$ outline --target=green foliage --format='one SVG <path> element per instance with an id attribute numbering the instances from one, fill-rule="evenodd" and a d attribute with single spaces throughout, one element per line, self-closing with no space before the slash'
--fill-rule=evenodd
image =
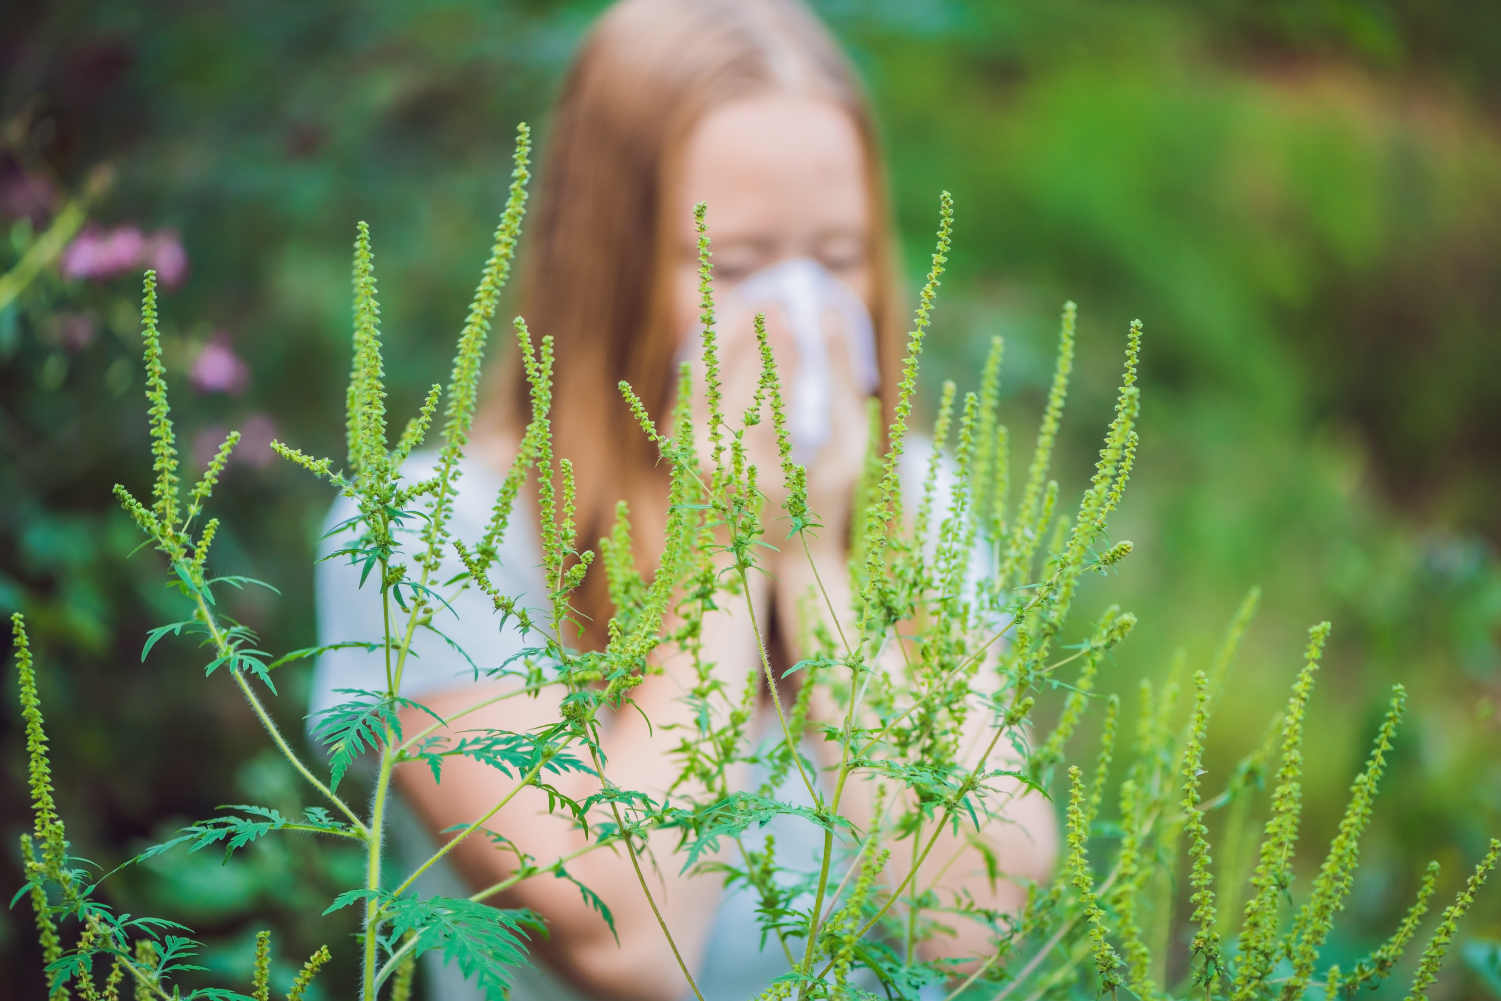
<path id="1" fill-rule="evenodd" d="M 1116 574 L 1084 583 L 1069 645 L 1113 602 L 1137 613 L 1143 625 L 1105 663 L 1103 689 L 1129 694 L 1139 676 L 1158 676 L 1180 645 L 1205 669 L 1225 616 L 1252 579 L 1267 585 L 1245 672 L 1216 711 L 1206 758 L 1215 772 L 1253 749 L 1280 694 L 1282 657 L 1315 609 L 1340 625 L 1324 671 L 1338 690 L 1307 734 L 1304 830 L 1333 835 L 1361 742 L 1400 680 L 1425 725 L 1407 727 L 1384 783 L 1402 811 L 1379 810 L 1365 840 L 1370 882 L 1324 950 L 1348 969 L 1397 923 L 1422 874 L 1401 862 L 1463 844 L 1477 854 L 1495 824 L 1496 698 L 1496 460 L 1497 262 L 1494 9 L 1478 3 L 984 3 L 941 0 L 920 5 L 815 3 L 865 72 L 887 140 L 893 189 L 911 258 L 925 250 L 933 190 L 950 187 L 964 206 L 965 237 L 945 281 L 943 314 L 926 344 L 918 408 L 926 431 L 944 377 L 972 389 L 993 335 L 1008 339 L 997 421 L 1027 445 L 1049 384 L 1055 305 L 1067 295 L 1082 303 L 1074 415 L 1059 429 L 1057 475 L 1068 498 L 1093 440 L 1107 378 L 1102 317 L 1150 316 L 1153 356 L 1142 374 L 1151 414 L 1116 530 L 1138 546 Z M 483 207 L 503 201 L 510 134 L 493 123 L 538 117 L 598 3 L 473 3 L 370 11 L 352 4 L 157 5 L 20 2 L 0 6 L 0 34 L 25 55 L 3 82 L 8 147 L 60 188 L 47 214 L 0 205 L 0 268 L 33 275 L 0 314 L 0 604 L 29 616 L 65 811 L 87 809 L 100 823 L 72 829 L 79 855 L 114 860 L 225 801 L 261 801 L 226 787 L 265 737 L 248 706 L 200 727 L 193 644 L 164 643 L 135 664 L 146 629 L 182 617 L 149 560 L 127 558 L 140 539 L 106 492 L 117 481 L 150 504 L 149 424 L 142 415 L 137 275 L 101 282 L 63 280 L 49 261 L 84 222 L 178 227 L 192 266 L 187 284 L 158 294 L 184 496 L 227 427 L 245 427 L 214 500 L 218 570 L 276 582 L 282 593 L 231 590 L 220 597 L 277 653 L 313 643 L 309 526 L 327 506 L 325 487 L 263 453 L 268 417 L 281 437 L 342 467 L 349 221 L 365 217 L 376 233 L 392 436 L 443 374 L 492 231 Z M 238 909 L 199 923 L 209 944 L 227 950 L 264 925 L 303 957 L 329 936 L 282 892 L 245 892 Z M 347 856 L 300 839 L 247 857 L 244 870 L 315 895 L 343 887 Z M 253 375 L 243 396 L 187 389 L 194 354 L 223 329 Z M 1263 816 L 1256 782 L 1209 818 L 1218 869 L 1249 861 L 1231 815 Z M 21 907 L 5 917 L 0 963 L 35 994 L 43 990 Z M 283 728 L 300 730 L 303 665 L 271 672 L 283 696 L 266 707 Z M 151 882 L 115 886 L 123 910 L 160 912 Z M 30 827 L 20 771 L 3 803 L 9 829 Z M 176 886 L 191 908 L 221 900 L 223 881 Z M 1038 693 L 1039 741 L 1069 692 Z M 1237 922 L 1244 899 L 1234 885 L 1220 892 L 1222 924 Z M 117 168 L 113 187 L 88 193 L 98 163 Z M 1473 920 L 1494 925 L 1497 897 L 1483 897 Z M 1017 445 L 1013 508 L 1031 450 Z M 68 336 L 86 318 L 96 336 L 82 348 Z M 1312 878 L 1320 853 L 1302 852 L 1298 872 Z M 347 978 L 348 950 L 338 950 L 329 974 Z M 927 262 L 908 259 L 914 290 Z"/>
<path id="2" fill-rule="evenodd" d="M 191 616 L 152 631 L 145 652 L 166 636 L 197 636 L 208 649 L 205 673 L 235 686 L 287 762 L 322 802 L 299 821 L 261 805 L 199 823 L 133 861 L 223 844 L 225 855 L 275 833 L 297 831 L 358 841 L 366 858 L 364 885 L 339 895 L 327 911 L 360 910 L 361 997 L 408 991 L 412 957 L 434 949 L 500 999 L 542 920 L 529 912 L 492 908 L 483 900 L 522 879 L 566 875 L 563 861 L 524 859 L 514 878 L 466 899 L 420 898 L 409 891 L 416 878 L 489 821 L 522 789 L 535 786 L 592 833 L 589 849 L 623 845 L 666 938 L 678 952 L 638 856 L 651 829 L 676 829 L 686 864 L 775 816 L 810 822 L 823 837 L 820 872 L 805 879 L 813 905 L 774 890 L 788 870 L 771 848 L 712 869 L 760 891 L 764 935 L 804 942 L 791 979 L 766 987 L 770 997 L 848 995 L 851 972 L 863 966 L 897 996 L 958 979 L 951 964 L 923 959 L 918 947 L 942 932 L 936 918 L 980 923 L 992 940 L 950 997 L 990 982 L 997 999 L 1074 991 L 1164 997 L 1296 997 L 1317 981 L 1320 950 L 1346 897 L 1404 696 L 1400 690 L 1310 894 L 1289 927 L 1284 919 L 1303 804 L 1303 727 L 1329 624 L 1317 625 L 1280 726 L 1281 760 L 1241 929 L 1221 942 L 1206 814 L 1245 787 L 1251 766 L 1232 774 L 1225 794 L 1205 800 L 1200 787 L 1210 709 L 1256 601 L 1243 603 L 1211 668 L 1194 674 L 1194 710 L 1184 726 L 1174 710 L 1183 671 L 1146 697 L 1115 823 L 1100 820 L 1115 755 L 1120 699 L 1107 698 L 1092 778 L 1069 766 L 1065 872 L 1014 917 L 919 887 L 918 873 L 943 834 L 1001 823 L 1013 798 L 1050 795 L 1053 771 L 1095 695 L 1100 666 L 1137 620 L 1112 608 L 1073 655 L 1057 656 L 1086 571 L 1110 572 L 1132 553 L 1131 543 L 1108 536 L 1139 448 L 1141 323 L 1130 324 L 1113 418 L 1075 514 L 1058 516 L 1059 481 L 1049 478 L 1074 360 L 1078 311 L 1065 305 L 1052 383 L 1019 504 L 1010 510 L 1006 495 L 1009 434 L 997 420 L 1000 344 L 954 418 L 957 386 L 945 386 L 934 432 L 937 453 L 913 518 L 904 513 L 898 463 L 909 442 L 921 355 L 950 249 L 954 207 L 947 193 L 889 427 L 872 437 L 861 496 L 871 499 L 848 570 L 859 586 L 838 644 L 825 632 L 791 708 L 784 706 L 748 587 L 765 543 L 764 499 L 744 436 L 771 411 L 794 536 L 818 524 L 787 442 L 778 375 L 758 317 L 763 370 L 754 405 L 737 420 L 722 411 L 706 210 L 697 209 L 710 456 L 695 455 L 687 373 L 672 415 L 654 419 L 628 385 L 621 392 L 671 472 L 662 558 L 650 573 L 635 567 L 626 510 L 599 549 L 616 609 L 605 651 L 578 652 L 570 599 L 594 565 L 576 537 L 573 466 L 551 442 L 553 343 L 515 325 L 534 410 L 483 539 L 451 540 L 447 531 L 486 338 L 520 229 L 529 133 L 519 130 L 512 191 L 455 354 L 437 476 L 408 483 L 400 467 L 431 429 L 440 392 L 430 392 L 394 447 L 388 439 L 386 375 L 368 226 L 360 225 L 355 247 L 352 373 L 346 397 L 347 470 L 282 444 L 279 452 L 358 502 L 342 556 L 382 598 L 384 685 L 324 713 L 317 732 L 333 749 L 326 782 L 293 751 L 252 683 L 304 650 L 274 661 L 215 595 L 247 581 L 207 575 L 216 520 L 193 533 L 229 453 L 222 448 L 183 513 L 151 273 L 142 310 L 154 484 L 150 508 L 119 486 L 120 503 L 168 562 L 169 580 Z M 171 998 L 198 945 L 171 922 L 116 914 L 70 861 L 54 796 L 30 650 L 18 616 L 14 623 L 36 829 L 23 843 L 23 861 L 52 989 L 94 996 L 93 960 L 107 957 L 116 984 L 129 975 L 139 996 Z M 560 690 L 560 719 L 538 732 L 488 730 L 454 745 L 401 730 L 397 707 L 421 707 L 400 694 L 413 636 L 456 589 L 472 585 L 537 638 L 536 658 L 551 665 L 540 685 Z M 689 654 L 700 685 L 699 749 L 684 752 L 673 792 L 659 802 L 609 776 L 600 746 L 601 714 L 621 711 L 664 644 Z M 457 753 L 490 763 L 511 780 L 506 795 L 393 887 L 381 854 L 393 767 Z M 780 774 L 798 774 L 812 807 L 730 787 L 729 769 L 758 760 L 747 707 L 713 698 L 696 631 L 708 607 L 745 600 L 783 745 L 767 753 Z M 535 470 L 547 607 L 526 609 L 485 577 L 529 470 Z M 1172 927 L 1172 893 L 1155 899 L 1151 934 L 1141 927 L 1137 896 L 1180 878 L 1179 840 L 1186 834 L 1196 964 L 1186 985 L 1171 979 L 1162 934 Z M 1411 993 L 1422 998 L 1501 846 L 1496 841 L 1428 942 Z M 816 686 L 840 709 L 824 732 L 841 750 L 828 788 L 798 751 Z M 1062 665 L 1083 660 L 1057 726 L 1033 748 L 1033 708 Z M 1347 978 L 1330 970 L 1323 985 L 1371 982 L 1389 972 L 1425 909 L 1433 880 L 1390 944 Z M 856 829 L 843 796 L 855 781 L 901 791 L 868 829 Z M 352 762 L 363 754 L 376 758 L 373 796 L 363 814 L 338 792 Z M 547 781 L 559 769 L 585 770 L 598 780 L 598 793 L 575 801 Z M 434 579 L 444 547 L 455 550 L 469 572 L 456 582 Z M 332 954 L 320 948 L 288 993 L 296 1001 Z M 269 943 L 259 939 L 252 991 L 268 993 Z M 951 461 L 956 484 L 945 499 L 937 493 L 938 461 Z M 983 734 L 978 758 L 965 755 L 960 737 L 971 723 Z M 1114 865 L 1092 840 L 1120 833 Z M 229 998 L 233 992 L 203 987 L 186 997 Z M 669 608 L 686 624 L 667 632 Z M 579 886 L 609 923 L 604 903 Z M 838 855 L 855 859 L 841 879 Z"/>

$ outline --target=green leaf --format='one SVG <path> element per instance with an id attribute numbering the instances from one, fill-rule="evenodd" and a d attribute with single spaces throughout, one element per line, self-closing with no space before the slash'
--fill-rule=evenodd
<path id="1" fill-rule="evenodd" d="M 440 780 L 442 758 L 458 756 L 467 757 L 496 769 L 509 778 L 527 773 L 545 753 L 549 755 L 542 771 L 555 774 L 573 771 L 594 775 L 593 769 L 569 752 L 561 750 L 543 737 L 496 730 L 464 731 L 475 736 L 463 736 L 457 743 L 449 744 L 447 738 L 433 738 L 413 752 L 403 756 L 403 760 L 422 760 L 428 762 L 436 781 Z"/>
<path id="2" fill-rule="evenodd" d="M 374 696 L 371 700 L 346 702 L 318 713 L 323 718 L 314 729 L 313 736 L 330 747 L 331 789 L 335 791 L 350 765 L 367 749 L 375 750 L 388 728 L 397 740 L 401 740 L 401 728 L 394 701 Z M 376 696 L 375 693 L 360 690 L 340 689 L 340 693 Z"/>
<path id="3" fill-rule="evenodd" d="M 478 982 L 490 1001 L 505 1001 L 512 983 L 511 969 L 529 964 L 525 941 L 531 931 L 545 935 L 545 926 L 539 916 L 528 910 L 504 910 L 461 898 L 432 897 L 426 900 L 408 897 L 389 901 L 384 910 L 391 923 L 393 938 L 415 933 L 414 953 L 418 955 L 433 949 L 441 949 L 446 963 L 455 962 L 466 978 Z"/>
<path id="4" fill-rule="evenodd" d="M 799 661 L 780 675 L 784 679 L 804 669 L 838 666 L 840 661 L 825 658 L 812 658 Z"/>
<path id="5" fill-rule="evenodd" d="M 144 662 L 150 651 L 159 640 L 169 632 L 179 636 L 183 628 L 195 625 L 194 620 L 185 620 L 172 623 L 152 629 L 148 634 L 148 638 L 141 653 L 141 661 Z"/>
<path id="6" fill-rule="evenodd" d="M 702 815 L 696 818 L 701 834 L 689 844 L 688 859 L 681 871 L 686 873 L 705 851 L 716 851 L 721 837 L 738 837 L 753 824 L 763 826 L 778 816 L 797 816 L 810 821 L 824 830 L 835 830 L 840 827 L 853 830 L 853 825 L 843 817 L 828 815 L 810 808 L 795 806 L 773 799 L 748 793 L 735 793 L 711 807 Z"/>
<path id="7" fill-rule="evenodd" d="M 270 590 L 279 595 L 279 589 L 268 583 L 252 578 L 240 575 L 231 575 L 218 577 L 205 581 L 205 586 L 210 587 L 214 584 L 222 582 L 231 584 L 241 590 L 245 584 L 256 585 Z"/>
<path id="8" fill-rule="evenodd" d="M 345 835 L 354 832 L 349 825 L 330 821 L 326 811 L 316 808 L 306 811 L 307 819 L 301 822 L 288 819 L 274 809 L 250 805 L 231 805 L 223 808 L 243 811 L 252 817 L 222 816 L 183 828 L 179 836 L 145 850 L 124 865 L 135 864 L 163 854 L 180 845 L 188 844 L 190 853 L 218 843 L 225 843 L 225 863 L 233 852 L 272 832 L 290 828 L 295 830 Z"/>
<path id="9" fill-rule="evenodd" d="M 555 877 L 563 879 L 573 883 L 579 889 L 585 903 L 592 909 L 599 913 L 609 928 L 618 945 L 619 941 L 618 935 L 611 911 L 598 894 L 567 872 L 563 867 L 559 866 L 554 873 Z"/>
<path id="10" fill-rule="evenodd" d="M 359 648 L 371 652 L 383 649 L 385 643 L 377 642 L 355 641 L 347 641 L 336 643 L 298 649 L 285 654 L 266 665 L 266 671 L 273 670 L 281 665 L 309 657 L 315 657 L 334 650 L 349 648 Z"/>

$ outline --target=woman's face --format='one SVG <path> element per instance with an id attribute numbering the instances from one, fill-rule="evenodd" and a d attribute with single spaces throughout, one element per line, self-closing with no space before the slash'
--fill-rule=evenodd
<path id="1" fill-rule="evenodd" d="M 731 101 L 710 111 L 691 133 L 684 149 L 678 185 L 671 204 L 680 249 L 674 277 L 675 329 L 686 333 L 694 327 L 699 313 L 696 236 L 692 211 L 696 202 L 706 201 L 716 292 L 722 295 L 747 276 L 778 261 L 795 257 L 810 257 L 822 263 L 864 301 L 870 302 L 873 278 L 869 258 L 870 204 L 862 139 L 848 113 L 832 102 L 807 96 L 772 94 Z"/>
<path id="2" fill-rule="evenodd" d="M 754 397 L 762 366 L 753 331 L 753 313 L 765 311 L 768 338 L 789 404 L 796 406 L 794 388 L 802 363 L 786 316 L 774 305 L 726 295 L 744 278 L 781 260 L 812 257 L 839 278 L 862 301 L 870 303 L 875 279 L 870 262 L 870 201 L 862 139 L 849 115 L 834 103 L 804 96 L 770 95 L 730 102 L 709 112 L 689 136 L 672 202 L 678 245 L 673 284 L 675 329 L 689 341 L 687 354 L 695 359 L 700 305 L 693 206 L 705 201 L 718 308 L 717 324 L 724 413 L 735 424 Z M 828 527 L 827 538 L 843 540 L 839 526 L 861 467 L 869 428 L 863 400 L 869 388 L 858 384 L 848 338 L 836 318 L 825 316 L 823 332 L 827 366 L 817 378 L 823 400 L 826 436 L 815 454 L 807 455 L 809 499 Z M 771 424 L 766 421 L 745 437 L 751 460 L 764 472 L 760 482 L 776 509 L 781 480 Z M 695 401 L 695 425 L 701 437 L 708 432 L 701 399 Z M 704 386 L 701 362 L 694 360 L 694 385 Z"/>

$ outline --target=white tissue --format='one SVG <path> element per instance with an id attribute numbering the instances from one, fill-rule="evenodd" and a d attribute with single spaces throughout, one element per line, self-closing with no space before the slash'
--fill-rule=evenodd
<path id="1" fill-rule="evenodd" d="M 727 312 L 738 307 L 763 312 L 778 306 L 789 327 L 798 356 L 794 381 L 788 389 L 788 418 L 794 461 L 806 464 L 828 440 L 832 429 L 830 416 L 832 376 L 825 338 L 825 319 L 831 310 L 846 338 L 854 385 L 864 395 L 874 394 L 880 385 L 872 320 L 863 301 L 817 260 L 802 257 L 783 260 L 750 276 L 730 291 L 724 302 Z M 685 341 L 685 353 L 693 349 L 693 340 Z M 791 359 L 781 359 L 785 368 Z"/>

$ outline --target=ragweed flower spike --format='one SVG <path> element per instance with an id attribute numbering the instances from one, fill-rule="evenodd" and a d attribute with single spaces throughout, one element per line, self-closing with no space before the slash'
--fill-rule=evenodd
<path id="1" fill-rule="evenodd" d="M 1210 698 L 1208 676 L 1201 670 L 1195 676 L 1195 702 L 1182 773 L 1184 826 L 1190 840 L 1189 849 L 1192 867 L 1189 883 L 1193 890 L 1190 901 L 1194 906 L 1191 921 L 1198 925 L 1191 946 L 1191 957 L 1202 959 L 1202 965 L 1194 980 L 1205 986 L 1206 996 L 1212 995 L 1220 972 L 1220 940 L 1215 928 L 1217 921 L 1210 852 L 1200 794 L 1203 749 L 1209 718 L 1208 706 Z"/>
<path id="2" fill-rule="evenodd" d="M 544 435 L 550 435 L 551 372 L 549 355 L 547 372 L 543 371 L 524 319 L 518 316 L 513 319 L 513 327 L 528 383 L 532 404 L 532 416 L 523 434 L 520 445 L 495 500 L 486 532 L 477 549 L 476 567 L 482 573 L 496 560 L 499 547 L 506 533 L 515 503 L 528 470 L 536 464 L 538 444 Z"/>
<path id="3" fill-rule="evenodd" d="M 153 461 L 156 478 L 153 488 L 153 505 L 149 508 L 135 499 L 123 486 L 116 484 L 113 491 L 125 509 L 162 552 L 176 563 L 186 557 L 186 539 L 179 529 L 181 513 L 179 495 L 178 458 L 167 395 L 160 339 L 157 327 L 156 276 L 154 270 L 145 273 L 142 309 L 142 334 Z"/>
<path id="4" fill-rule="evenodd" d="M 507 284 L 525 213 L 529 177 L 530 131 L 526 123 L 519 123 L 517 131 L 512 178 L 507 201 L 496 230 L 491 250 L 460 335 L 448 385 L 440 462 L 422 540 L 426 550 L 418 559 L 427 573 L 436 573 L 448 536 L 447 525 L 452 514 L 457 482 L 461 475 L 460 464 L 472 425 L 485 347 L 502 290 Z"/>
<path id="5" fill-rule="evenodd" d="M 979 411 L 976 434 L 976 455 L 974 467 L 974 497 L 975 523 L 982 537 L 991 538 L 997 513 L 994 509 L 993 472 L 996 455 L 996 411 L 999 395 L 999 380 L 1005 342 L 998 336 L 994 336 L 981 373 L 979 397 Z"/>
<path id="6" fill-rule="evenodd" d="M 1090 786 L 1086 817 L 1086 825 L 1092 825 L 1098 814 L 1113 757 L 1116 738 L 1120 703 L 1119 696 L 1112 694 L 1107 698 L 1105 715 L 1101 730 L 1100 745 L 1097 755 L 1095 775 Z"/>
<path id="7" fill-rule="evenodd" d="M 1133 551 L 1133 543 L 1128 540 L 1122 540 L 1100 555 L 1097 566 L 1102 574 L 1106 572 L 1106 569 L 1117 564 Z"/>
<path id="8" fill-rule="evenodd" d="M 255 953 L 252 977 L 252 997 L 257 1001 L 270 1001 L 270 931 L 262 931 L 256 934 Z"/>
<path id="9" fill-rule="evenodd" d="M 332 959 L 328 948 L 325 944 L 319 948 L 306 962 L 294 981 L 288 993 L 288 1001 L 302 1001 L 313 979 L 322 967 Z M 410 984 L 410 977 L 408 977 L 408 989 Z"/>
<path id="10" fill-rule="evenodd" d="M 1430 862 L 1427 867 L 1416 899 L 1391 937 L 1376 952 L 1359 962 L 1341 984 L 1348 996 L 1367 983 L 1374 989 L 1387 977 L 1400 959 L 1405 947 L 1413 938 L 1427 913 L 1440 871 L 1438 862 Z M 1330 986 L 1329 997 L 1337 997 Z M 1332 976 L 1325 980 L 1333 981 Z"/>
<path id="11" fill-rule="evenodd" d="M 351 456 L 351 466 L 360 484 L 368 488 L 382 482 L 387 474 L 385 392 L 379 326 L 379 312 L 368 224 L 362 221 L 357 226 L 353 266 L 354 304 L 354 346 L 353 399 L 355 410 L 349 419 L 354 431 L 355 451 Z"/>
<path id="12" fill-rule="evenodd" d="M 22 857 L 27 878 L 32 885 L 29 897 L 32 904 L 44 961 L 51 965 L 63 955 L 61 941 L 50 909 L 46 887 L 48 882 L 60 882 L 65 878 L 66 844 L 63 825 L 56 808 L 45 734 L 36 685 L 34 664 L 22 614 L 13 613 L 11 620 L 28 759 L 28 780 L 32 801 L 35 843 L 30 835 L 21 835 Z M 36 860 L 33 843 L 41 848 L 41 861 Z M 57 981 L 56 973 L 48 975 L 49 988 Z"/>
<path id="13" fill-rule="evenodd" d="M 1103 518 L 1111 491 L 1124 485 L 1122 476 L 1128 441 L 1139 410 L 1139 391 L 1135 383 L 1141 336 L 1140 321 L 1132 323 L 1125 356 L 1125 365 L 1114 418 L 1107 432 L 1105 447 L 1100 451 L 1094 476 L 1082 499 L 1066 549 L 1059 560 L 1056 584 L 1052 586 L 1042 630 L 1034 644 L 1038 656 L 1046 652 L 1048 642 L 1070 607 L 1080 572 L 1091 547 L 1105 527 Z M 1123 547 L 1114 547 L 1106 555 L 1115 562 L 1131 551 L 1128 544 Z"/>
<path id="14" fill-rule="evenodd" d="M 1073 365 L 1077 306 L 1071 301 L 1065 303 L 1061 320 L 1055 369 L 1026 482 L 1009 537 L 1006 556 L 997 580 L 1003 589 L 1021 582 L 1017 578 L 1029 564 L 1046 523 L 1040 509 L 1053 447 L 1060 426 Z"/>
<path id="15" fill-rule="evenodd" d="M 1105 913 L 1099 904 L 1087 858 L 1087 845 L 1090 822 L 1081 770 L 1076 765 L 1069 769 L 1070 799 L 1067 811 L 1067 853 L 1066 870 L 1070 883 L 1078 894 L 1089 925 L 1095 969 L 1099 980 L 1099 994 L 1113 993 L 1122 983 L 1117 971 L 1123 962 L 1109 943 Z"/>
<path id="16" fill-rule="evenodd" d="M 1389 711 L 1379 731 L 1365 770 L 1357 776 L 1352 786 L 1350 801 L 1328 853 L 1315 880 L 1310 897 L 1298 914 L 1294 928 L 1292 954 L 1294 971 L 1282 990 L 1283 1001 L 1297 1001 L 1312 980 L 1319 950 L 1332 927 L 1334 917 L 1344 906 L 1358 861 L 1359 840 L 1369 822 L 1375 796 L 1396 729 L 1405 710 L 1406 692 L 1402 685 L 1394 687 Z"/>
<path id="17" fill-rule="evenodd" d="M 888 449 L 882 466 L 877 503 L 868 507 L 861 548 L 865 554 L 867 591 L 876 586 L 887 540 L 887 525 L 900 517 L 899 461 L 904 449 L 907 426 L 917 385 L 918 360 L 931 318 L 931 313 L 951 244 L 953 217 L 953 197 L 945 190 L 940 196 L 940 223 L 931 267 L 920 295 L 913 329 L 909 336 L 896 403 L 887 437 Z M 863 596 L 864 612 L 861 618 L 867 618 L 872 610 L 871 593 Z"/>
<path id="18" fill-rule="evenodd" d="M 1476 895 L 1501 857 L 1501 840 L 1492 839 L 1486 854 L 1477 866 L 1454 903 L 1445 909 L 1439 924 L 1423 953 L 1406 1001 L 1426 1001 L 1428 989 L 1436 978 L 1459 920 L 1473 903 Z"/>
<path id="19" fill-rule="evenodd" d="M 954 602 L 964 589 L 964 578 L 970 562 L 975 540 L 973 513 L 974 470 L 977 442 L 976 433 L 979 405 L 977 394 L 970 392 L 965 395 L 955 452 L 955 484 L 951 493 L 949 512 L 941 529 L 935 564 L 942 593 Z"/>
<path id="20" fill-rule="evenodd" d="M 228 461 L 230 454 L 241 438 L 240 432 L 234 431 L 229 433 L 210 461 L 202 477 L 191 493 L 191 501 L 185 520 L 185 526 L 193 521 L 211 495 Z"/>
<path id="21" fill-rule="evenodd" d="M 35 668 L 23 617 L 20 613 L 13 613 L 11 620 L 28 757 L 28 779 L 35 822 L 35 838 L 42 851 L 42 863 L 50 878 L 57 879 L 66 861 L 66 849 L 63 825 L 55 803 L 46 736 L 36 684 Z"/>
<path id="22" fill-rule="evenodd" d="M 941 388 L 939 403 L 932 433 L 932 446 L 920 501 L 913 520 L 912 538 L 925 542 L 928 538 L 933 507 L 936 501 L 940 474 L 944 466 L 944 455 L 952 422 L 953 408 L 957 387 L 953 380 L 945 380 Z M 915 545 L 911 559 L 920 564 L 923 557 L 924 547 Z"/>
<path id="23" fill-rule="evenodd" d="M 1311 628 L 1304 667 L 1300 673 L 1284 716 L 1282 735 L 1282 756 L 1260 853 L 1260 860 L 1251 882 L 1256 894 L 1246 905 L 1243 927 L 1239 937 L 1239 956 L 1232 996 L 1233 1001 L 1249 1001 L 1260 996 L 1267 977 L 1271 974 L 1278 955 L 1278 909 L 1281 896 L 1289 884 L 1301 806 L 1302 739 L 1304 715 L 1330 626 L 1327 621 Z"/>
<path id="24" fill-rule="evenodd" d="M 723 431 L 722 396 L 715 327 L 715 309 L 710 244 L 706 220 L 707 204 L 701 201 L 694 207 L 694 213 L 699 265 L 699 287 L 701 307 L 700 321 L 702 325 L 701 343 L 705 372 L 705 398 L 708 410 L 707 428 L 711 444 L 711 455 L 716 479 L 724 475 L 723 455 L 725 448 Z"/>
<path id="25" fill-rule="evenodd" d="M 430 388 L 418 415 L 409 421 L 398 441 L 393 466 L 398 470 L 414 449 L 421 445 L 432 422 L 442 390 L 441 384 L 434 383 Z"/>
<path id="26" fill-rule="evenodd" d="M 1145 833 L 1143 801 L 1146 797 L 1140 792 L 1134 779 L 1127 777 L 1120 785 L 1120 806 L 1122 839 L 1117 864 L 1118 878 L 1112 895 L 1117 926 L 1126 956 L 1129 988 L 1144 1000 L 1156 994 L 1151 982 L 1151 951 L 1144 941 L 1137 917 L 1137 904 L 1142 882 L 1150 869 L 1142 867 L 1141 856 Z"/>
<path id="27" fill-rule="evenodd" d="M 146 379 L 146 395 L 150 404 L 149 413 L 151 428 L 153 468 L 157 478 L 153 490 L 153 511 L 161 527 L 163 540 L 174 538 L 179 516 L 179 479 L 177 473 L 179 463 L 167 395 L 159 332 L 157 327 L 156 288 L 156 271 L 145 272 L 143 293 L 142 318 Z"/>
<path id="28" fill-rule="evenodd" d="M 764 394 L 770 407 L 780 462 L 788 495 L 783 505 L 791 521 L 787 539 L 806 528 L 817 527 L 816 518 L 808 507 L 807 472 L 805 466 L 792 462 L 792 448 L 783 398 L 774 355 L 767 336 L 764 313 L 758 313 L 754 320 L 754 329 L 761 357 L 762 373 L 757 394 Z"/>

